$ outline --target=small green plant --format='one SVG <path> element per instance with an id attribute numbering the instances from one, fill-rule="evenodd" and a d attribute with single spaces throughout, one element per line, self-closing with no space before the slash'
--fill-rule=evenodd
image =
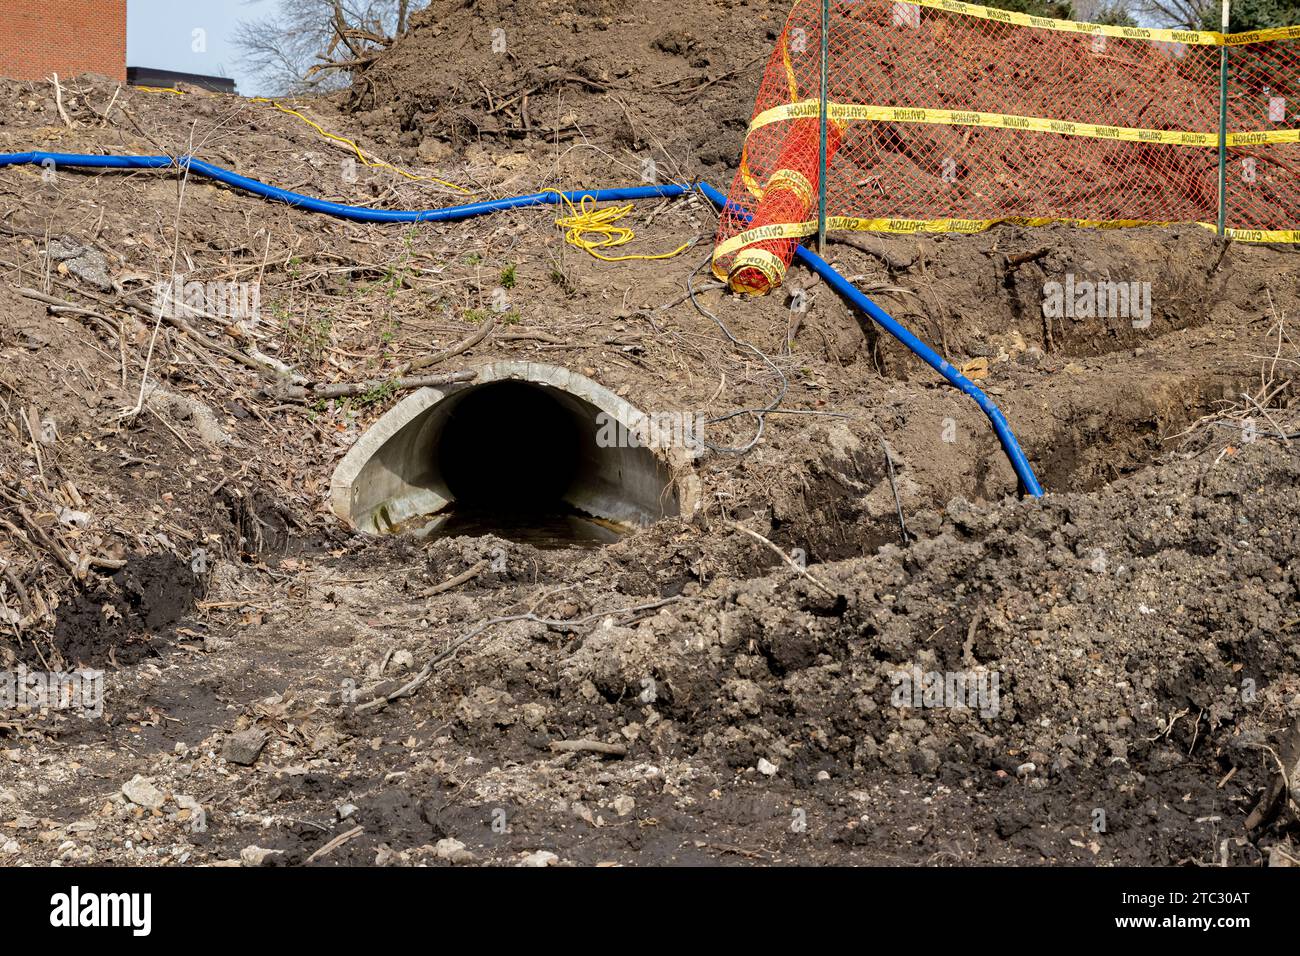
<path id="1" fill-rule="evenodd" d="M 413 272 L 409 265 L 414 256 L 413 245 L 418 232 L 414 228 L 403 234 L 402 249 L 396 260 L 388 264 L 380 278 L 376 282 L 359 284 L 355 288 L 356 294 L 363 296 L 378 288 L 383 290 L 385 294 L 391 301 L 406 284 L 408 278 Z"/>
<path id="2" fill-rule="evenodd" d="M 304 317 L 300 325 L 290 331 L 291 338 L 301 351 L 319 361 L 332 342 L 332 318 L 327 315 L 321 315 L 312 320 Z"/>
<path id="3" fill-rule="evenodd" d="M 332 317 L 327 314 L 319 314 L 314 318 L 304 317 L 299 321 L 295 321 L 289 302 L 278 298 L 267 304 L 269 312 L 284 330 L 288 342 L 301 353 L 318 361 L 332 342 Z"/>
<path id="4" fill-rule="evenodd" d="M 558 263 L 553 263 L 549 272 L 548 277 L 550 281 L 560 287 L 560 288 L 566 296 L 572 296 L 576 291 L 576 285 L 571 277 L 561 267 Z"/>
<path id="5" fill-rule="evenodd" d="M 340 402 L 340 407 L 346 417 L 355 417 L 357 412 L 369 406 L 385 402 L 397 393 L 396 380 L 389 379 L 377 384 L 357 395 L 344 398 Z"/>
<path id="6" fill-rule="evenodd" d="M 486 309 L 476 308 L 466 308 L 462 314 L 462 318 L 466 321 L 475 324 L 480 324 L 489 317 Z"/>
<path id="7" fill-rule="evenodd" d="M 353 403 L 356 408 L 361 408 L 378 403 L 384 402 L 395 394 L 397 390 L 395 381 L 389 380 L 374 386 L 356 397 Z"/>
<path id="8" fill-rule="evenodd" d="M 513 288 L 517 285 L 516 265 L 512 263 L 508 263 L 502 270 L 500 274 L 500 283 L 502 287 L 508 290 Z"/>

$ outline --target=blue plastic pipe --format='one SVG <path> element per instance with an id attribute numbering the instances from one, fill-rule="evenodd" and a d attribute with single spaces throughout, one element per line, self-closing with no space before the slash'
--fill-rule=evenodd
<path id="1" fill-rule="evenodd" d="M 560 203 L 560 194 L 551 191 L 431 210 L 409 211 L 371 209 L 322 200 L 265 184 L 193 157 L 88 155 L 33 151 L 0 155 L 0 167 L 25 164 L 108 169 L 161 169 L 188 165 L 190 171 L 267 199 L 353 221 L 391 223 L 456 221 L 500 210 Z M 1038 498 L 1044 493 L 1005 418 L 989 397 L 930 347 L 854 287 L 822 258 L 803 246 L 796 247 L 796 258 L 822 277 L 830 287 L 876 322 L 960 391 L 971 397 L 988 417 L 1026 493 Z M 694 187 L 679 183 L 649 186 L 565 192 L 563 196 L 576 203 L 587 197 L 597 201 L 631 201 L 649 198 L 671 198 L 690 192 Z M 726 196 L 706 183 L 698 183 L 698 190 L 722 210 L 727 204 Z"/>
<path id="2" fill-rule="evenodd" d="M 311 211 L 360 222 L 395 223 L 440 222 L 460 220 L 496 211 L 539 205 L 552 205 L 560 202 L 560 195 L 554 192 L 539 193 L 431 210 L 404 211 L 372 209 L 326 201 L 266 184 L 192 157 L 176 159 L 166 156 L 109 156 L 35 152 L 0 155 L 0 167 L 23 164 L 110 169 L 159 169 L 187 165 L 192 172 L 262 197 Z M 652 198 L 670 198 L 689 192 L 691 187 L 677 184 L 567 192 L 563 195 L 576 204 L 585 196 L 598 201 L 631 201 Z"/>
<path id="3" fill-rule="evenodd" d="M 796 248 L 795 257 L 823 278 L 832 289 L 863 312 L 936 371 L 953 386 L 973 399 L 989 419 L 1026 493 L 1041 498 L 1043 491 L 1025 455 L 1001 411 L 987 395 L 934 350 L 857 289 L 827 262 L 811 250 L 801 245 Z M 719 208 L 726 207 L 726 197 L 708 184 L 700 183 L 699 190 Z M 733 211 L 744 217 L 742 212 L 733 207 Z"/>
<path id="4" fill-rule="evenodd" d="M 820 275 L 828 285 L 897 339 L 957 389 L 972 398 L 987 416 L 1025 491 L 1033 497 L 1042 497 L 1043 491 L 1027 459 L 1006 419 L 994 402 L 979 388 L 930 347 L 858 290 L 816 253 L 800 245 L 795 257 Z"/>

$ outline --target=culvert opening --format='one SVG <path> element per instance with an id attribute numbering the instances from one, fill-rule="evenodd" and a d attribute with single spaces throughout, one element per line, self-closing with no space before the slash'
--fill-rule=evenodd
<path id="1" fill-rule="evenodd" d="M 611 542 L 630 530 L 682 512 L 672 453 L 624 439 L 637 433 L 646 415 L 592 380 L 554 366 L 503 362 L 481 368 L 475 383 L 444 392 L 426 388 L 405 398 L 364 433 L 336 470 L 331 490 L 332 509 L 363 532 L 446 536 L 491 534 L 544 547 L 592 546 Z"/>
<path id="2" fill-rule="evenodd" d="M 627 529 L 584 513 L 569 501 L 581 476 L 584 415 L 574 415 L 545 387 L 506 381 L 471 390 L 454 406 L 435 446 L 436 466 L 451 500 L 441 520 L 423 532 L 443 537 L 491 534 L 544 547 L 603 544 L 615 540 Z"/>
<path id="3" fill-rule="evenodd" d="M 451 414 L 436 448 L 437 466 L 458 509 L 497 511 L 505 515 L 527 516 L 565 511 L 564 497 L 577 477 L 581 437 L 579 423 L 546 389 L 518 382 L 501 382 L 468 392 Z"/>

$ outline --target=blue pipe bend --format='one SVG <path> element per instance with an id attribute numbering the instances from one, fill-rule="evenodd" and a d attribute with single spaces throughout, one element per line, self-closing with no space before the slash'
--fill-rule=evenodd
<path id="1" fill-rule="evenodd" d="M 840 295 L 863 312 L 925 362 L 957 389 L 972 398 L 986 415 L 1024 489 L 1031 496 L 1040 497 L 1044 494 L 1029 462 L 1001 411 L 989 397 L 934 350 L 857 289 L 827 262 L 811 250 L 801 245 L 796 248 L 795 257 L 819 275 Z M 702 193 L 721 208 L 726 205 L 726 197 L 708 184 L 700 183 L 699 187 Z"/>
<path id="2" fill-rule="evenodd" d="M 438 209 L 409 211 L 371 209 L 327 201 L 272 186 L 192 157 L 87 155 L 35 151 L 0 155 L 0 167 L 27 164 L 112 169 L 157 169 L 186 166 L 193 172 L 240 190 L 311 211 L 359 222 L 404 223 L 457 221 L 496 211 L 560 203 L 560 192 L 543 192 Z M 1026 493 L 1039 498 L 1044 492 L 1002 412 L 981 389 L 955 369 L 950 363 L 851 284 L 826 261 L 804 246 L 797 246 L 795 257 L 823 278 L 831 288 L 872 319 L 960 391 L 972 398 L 987 416 Z M 632 201 L 649 198 L 672 198 L 689 192 L 693 187 L 679 183 L 637 187 L 571 191 L 561 194 L 575 204 L 587 197 L 595 201 Z M 700 192 L 722 210 L 728 199 L 709 184 L 698 183 Z"/>
<path id="3" fill-rule="evenodd" d="M 807 248 L 799 246 L 795 256 L 817 273 L 839 294 L 861 310 L 935 370 L 952 385 L 975 401 L 988 418 L 1026 492 L 1035 497 L 1041 497 L 1043 493 L 1030 464 L 1001 411 L 989 397 L 941 356 L 859 291 L 823 259 Z"/>

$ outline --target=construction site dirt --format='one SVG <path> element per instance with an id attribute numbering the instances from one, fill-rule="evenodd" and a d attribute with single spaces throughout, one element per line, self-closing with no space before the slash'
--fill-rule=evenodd
<path id="1" fill-rule="evenodd" d="M 1225 242 L 1198 225 L 1121 229 L 1000 226 L 975 235 L 832 235 L 823 254 L 848 280 L 974 380 L 1003 410 L 1047 494 L 1028 498 L 981 410 L 797 263 L 771 296 L 733 296 L 708 270 L 718 210 L 698 192 L 639 203 L 621 220 L 636 236 L 610 253 L 678 256 L 606 262 L 565 241 L 557 207 L 526 207 L 452 223 L 358 224 L 263 200 L 181 170 L 79 170 L 55 165 L 0 168 L 0 673 L 104 672 L 99 713 L 46 701 L 0 709 L 0 864 L 305 865 L 887 864 L 1294 865 L 1300 860 L 1300 426 L 1295 403 L 1300 257 L 1292 246 Z M 731 185 L 759 79 L 789 6 L 784 0 L 704 0 L 685 9 L 621 0 L 477 4 L 437 1 L 342 93 L 263 102 L 195 90 L 147 91 L 88 75 L 51 83 L 0 81 L 0 152 L 195 156 L 265 183 L 352 206 L 417 210 L 543 191 L 674 182 Z M 659 521 L 608 522 L 565 543 L 567 512 L 525 529 L 508 502 L 579 467 L 539 416 L 527 458 L 512 459 L 481 429 L 457 453 L 490 463 L 458 479 L 487 491 L 446 534 L 372 534 L 345 521 L 331 493 L 340 464 L 374 424 L 414 393 L 401 376 L 442 376 L 447 394 L 500 373 L 503 363 L 530 363 L 524 386 L 575 409 L 555 374 L 599 387 L 600 402 L 704 423 L 699 444 L 664 463 L 674 502 Z M 175 276 L 256 296 L 243 312 L 159 309 L 159 289 Z M 1137 289 L 1124 315 L 1044 305 L 1085 281 Z"/>

